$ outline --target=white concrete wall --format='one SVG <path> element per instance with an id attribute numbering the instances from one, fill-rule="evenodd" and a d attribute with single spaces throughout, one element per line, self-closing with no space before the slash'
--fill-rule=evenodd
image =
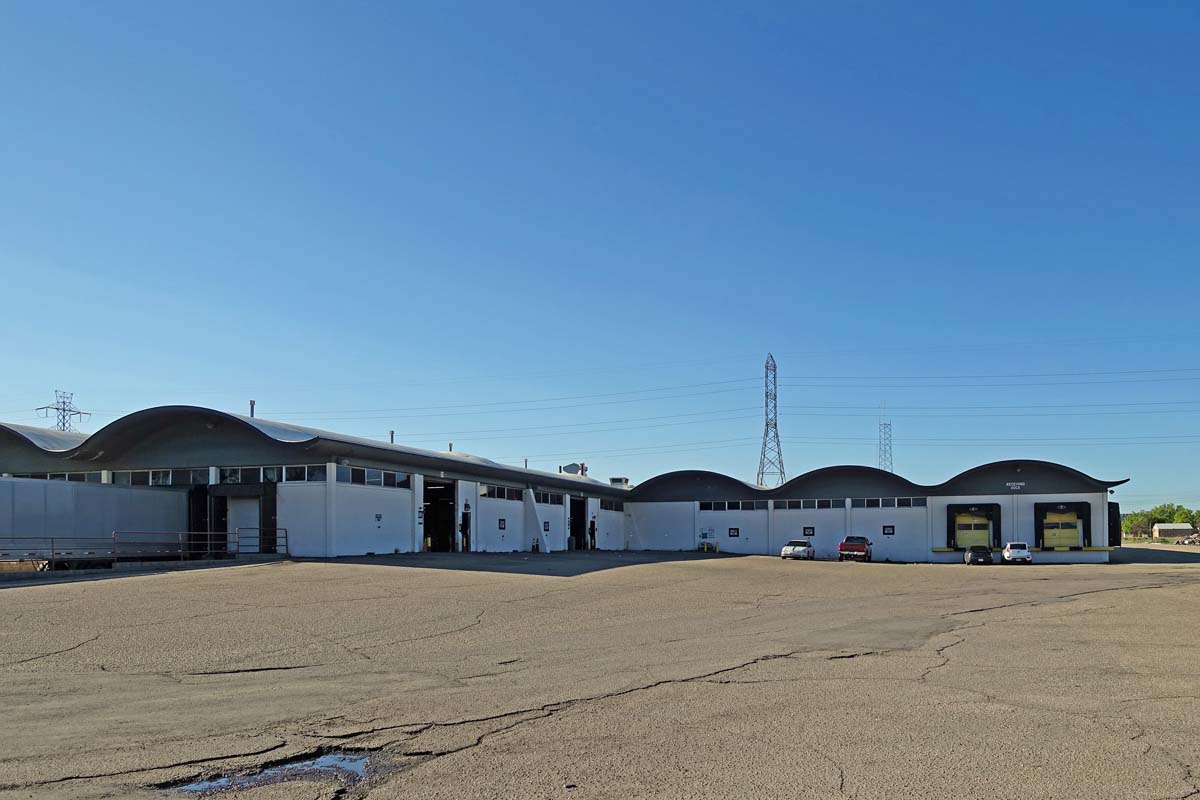
<path id="1" fill-rule="evenodd" d="M 931 553 L 929 516 L 927 507 L 912 508 L 851 508 L 849 514 L 849 534 L 866 536 L 872 542 L 872 558 L 876 561 L 912 562 L 929 560 Z M 895 527 L 895 535 L 884 536 L 881 528 L 889 525 Z"/>
<path id="2" fill-rule="evenodd" d="M 326 557 L 330 554 L 327 536 L 327 487 L 326 483 L 286 482 L 277 485 L 277 526 L 287 529 L 288 549 L 291 555 L 303 557 Z"/>
<path id="3" fill-rule="evenodd" d="M 699 532 L 708 531 L 714 534 L 721 552 L 748 554 L 768 554 L 770 543 L 768 537 L 769 514 L 768 510 L 740 511 L 697 511 L 697 541 Z M 738 529 L 738 536 L 734 537 L 729 535 L 731 527 Z"/>
<path id="4" fill-rule="evenodd" d="M 696 534 L 696 518 L 698 502 L 655 502 L 651 503 L 627 503 L 625 507 L 630 516 L 629 549 L 675 551 L 696 549 L 698 545 Z"/>
<path id="5" fill-rule="evenodd" d="M 47 536 L 106 537 L 117 531 L 185 531 L 187 526 L 187 497 L 184 491 L 47 480 L 0 478 L 0 537 Z"/>
<path id="6" fill-rule="evenodd" d="M 596 546 L 599 550 L 624 550 L 626 545 L 625 530 L 626 516 L 624 512 L 602 510 L 598 512 Z"/>
<path id="7" fill-rule="evenodd" d="M 330 538 L 330 556 L 377 554 L 411 551 L 412 532 L 411 525 L 413 495 L 412 490 L 342 483 L 336 485 L 335 527 Z"/>
<path id="8" fill-rule="evenodd" d="M 530 543 L 526 542 L 524 527 L 525 508 L 524 502 L 478 497 L 478 522 L 476 538 L 479 552 L 509 552 L 529 549 Z M 499 530 L 499 521 L 502 517 L 507 524 L 504 530 Z"/>
<path id="9" fill-rule="evenodd" d="M 829 509 L 813 509 L 791 510 L 777 508 L 773 510 L 771 554 L 777 555 L 785 543 L 791 539 L 805 538 L 804 527 L 814 527 L 814 533 L 809 537 L 814 546 L 816 558 L 821 559 L 837 558 L 837 546 L 846 535 L 847 513 L 843 507 Z"/>
<path id="10" fill-rule="evenodd" d="M 549 544 L 551 551 L 562 551 L 567 549 L 567 514 L 563 511 L 566 507 L 566 500 L 564 495 L 564 505 L 536 503 L 536 511 L 543 539 Z M 549 531 L 545 530 L 548 524 Z"/>

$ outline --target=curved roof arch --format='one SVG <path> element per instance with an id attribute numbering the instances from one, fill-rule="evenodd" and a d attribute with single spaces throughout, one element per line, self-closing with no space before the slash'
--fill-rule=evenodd
<path id="1" fill-rule="evenodd" d="M 1037 459 L 1010 459 L 987 463 L 961 472 L 940 484 L 926 487 L 931 494 L 963 495 L 976 494 L 993 494 L 998 492 L 1018 490 L 1030 492 L 1094 492 L 1105 491 L 1128 482 L 1128 478 L 1115 481 L 1101 480 L 1066 465 Z"/>
<path id="2" fill-rule="evenodd" d="M 780 486 L 769 490 L 772 496 L 791 499 L 825 497 L 889 496 L 925 495 L 926 488 L 894 473 L 872 467 L 860 465 L 837 465 L 815 469 L 791 479 Z"/>
<path id="3" fill-rule="evenodd" d="M 47 454 L 63 453 L 72 450 L 88 438 L 86 434 L 70 431 L 64 431 L 0 422 L 0 430 L 23 444 L 31 446 Z"/>
<path id="4" fill-rule="evenodd" d="M 634 487 L 630 492 L 629 499 L 635 501 L 669 502 L 674 501 L 755 499 L 764 496 L 762 488 L 721 473 L 702 470 L 679 470 L 658 475 Z"/>

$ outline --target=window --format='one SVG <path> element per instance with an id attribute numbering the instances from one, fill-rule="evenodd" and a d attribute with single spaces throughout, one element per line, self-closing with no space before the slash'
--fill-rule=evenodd
<path id="1" fill-rule="evenodd" d="M 261 483 L 261 468 L 257 467 L 243 467 L 241 470 L 241 483 Z"/>
<path id="2" fill-rule="evenodd" d="M 509 500 L 520 501 L 523 499 L 523 489 L 509 487 L 507 490 L 507 496 Z"/>
<path id="3" fill-rule="evenodd" d="M 926 507 L 927 503 L 927 499 L 923 497 L 915 498 L 911 498 L 912 506 L 915 507 Z"/>
<path id="4" fill-rule="evenodd" d="M 80 472 L 67 473 L 67 480 L 71 482 L 85 482 L 85 475 L 87 474 Z"/>
<path id="5" fill-rule="evenodd" d="M 48 475 L 48 480 L 61 480 L 65 481 L 67 477 L 67 473 L 53 473 Z"/>
<path id="6" fill-rule="evenodd" d="M 600 504 L 601 510 L 612 511 L 624 511 L 624 505 L 623 501 L 608 499 L 601 499 Z"/>
<path id="7" fill-rule="evenodd" d="M 335 481 L 341 483 L 351 483 L 351 470 L 350 466 L 340 465 L 335 466 Z"/>
<path id="8" fill-rule="evenodd" d="M 130 485 L 130 472 L 126 471 L 115 471 L 111 473 L 111 483 L 115 485 Z"/>
<path id="9" fill-rule="evenodd" d="M 311 465 L 306 468 L 307 472 L 306 480 L 310 482 L 326 482 L 326 465 Z"/>
<path id="10" fill-rule="evenodd" d="M 911 507 L 912 503 L 912 498 L 897 498 L 896 501 L 898 507 Z"/>
<path id="11" fill-rule="evenodd" d="M 265 483 L 278 483 L 281 479 L 281 467 L 275 466 L 271 467 L 262 467 L 262 481 Z"/>
<path id="12" fill-rule="evenodd" d="M 758 500 L 754 502 L 754 510 L 768 510 L 769 506 L 768 501 L 764 500 Z"/>
<path id="13" fill-rule="evenodd" d="M 709 501 L 701 501 L 699 505 L 699 511 L 713 511 L 713 502 Z"/>
<path id="14" fill-rule="evenodd" d="M 219 471 L 219 484 L 236 484 L 241 482 L 241 472 L 240 468 L 221 468 Z"/>
<path id="15" fill-rule="evenodd" d="M 383 486 L 383 471 L 378 469 L 366 469 L 366 484 L 373 486 Z"/>
<path id="16" fill-rule="evenodd" d="M 397 484 L 396 473 L 392 472 L 384 472 L 382 476 L 383 484 L 386 487 L 395 487 Z"/>
<path id="17" fill-rule="evenodd" d="M 853 498 L 851 501 L 852 508 L 862 508 L 866 507 L 866 500 L 862 498 Z"/>
<path id="18" fill-rule="evenodd" d="M 353 484 L 365 485 L 366 481 L 366 469 L 364 468 L 350 467 L 351 478 L 350 481 Z"/>
<path id="19" fill-rule="evenodd" d="M 882 507 L 888 507 L 886 508 L 896 507 L 897 502 L 896 498 L 882 498 L 881 503 Z"/>
<path id="20" fill-rule="evenodd" d="M 134 471 L 130 472 L 130 484 L 137 486 L 146 486 L 150 485 L 150 474 L 148 470 L 143 470 L 141 471 Z"/>
<path id="21" fill-rule="evenodd" d="M 551 493 L 551 505 L 564 505 L 564 495 L 560 493 Z"/>
<path id="22" fill-rule="evenodd" d="M 828 499 L 818 499 L 816 502 L 816 508 L 821 509 L 828 509 L 832 508 L 832 501 Z"/>
<path id="23" fill-rule="evenodd" d="M 86 482 L 91 483 L 101 483 L 103 475 L 99 472 L 90 472 L 85 474 Z"/>
<path id="24" fill-rule="evenodd" d="M 881 503 L 879 498 L 866 498 L 866 508 L 879 508 Z"/>
<path id="25" fill-rule="evenodd" d="M 196 469 L 177 469 L 171 471 L 171 485 L 177 486 L 194 485 L 206 485 L 209 481 L 209 470 L 205 468 L 200 468 Z"/>
<path id="26" fill-rule="evenodd" d="M 164 486 L 171 485 L 171 470 L 152 470 L 150 474 L 150 485 L 155 486 Z"/>
<path id="27" fill-rule="evenodd" d="M 713 501 L 712 506 L 712 511 L 726 511 L 726 502 L 722 501 Z"/>
<path id="28" fill-rule="evenodd" d="M 284 469 L 284 480 L 290 482 L 295 481 L 300 482 L 306 480 L 306 467 L 302 466 L 286 466 Z"/>

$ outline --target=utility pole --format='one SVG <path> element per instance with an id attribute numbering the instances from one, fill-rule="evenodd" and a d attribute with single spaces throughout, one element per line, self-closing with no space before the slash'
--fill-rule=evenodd
<path id="1" fill-rule="evenodd" d="M 877 467 L 888 472 L 894 472 L 893 463 L 892 438 L 892 424 L 886 416 L 886 406 L 884 402 L 880 408 L 877 456 Z"/>
<path id="2" fill-rule="evenodd" d="M 758 486 L 767 486 L 769 479 L 773 481 L 773 485 L 781 485 L 786 479 L 777 421 L 777 368 L 773 355 L 769 353 L 765 365 L 765 398 L 764 402 L 765 420 L 763 440 L 757 477 Z"/>
<path id="3" fill-rule="evenodd" d="M 76 430 L 73 424 L 74 419 L 83 419 L 90 417 L 90 413 L 79 410 L 73 403 L 73 393 L 59 390 L 55 390 L 56 400 L 54 404 L 40 407 L 35 409 L 48 419 L 52 410 L 56 413 L 56 429 L 60 431 L 69 432 Z"/>

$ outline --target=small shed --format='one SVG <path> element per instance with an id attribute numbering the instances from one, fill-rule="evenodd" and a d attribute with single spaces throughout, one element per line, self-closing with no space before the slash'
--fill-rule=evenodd
<path id="1" fill-rule="evenodd" d="M 1153 538 L 1176 537 L 1183 537 L 1191 535 L 1195 529 L 1190 523 L 1157 523 L 1153 525 L 1152 532 Z"/>

